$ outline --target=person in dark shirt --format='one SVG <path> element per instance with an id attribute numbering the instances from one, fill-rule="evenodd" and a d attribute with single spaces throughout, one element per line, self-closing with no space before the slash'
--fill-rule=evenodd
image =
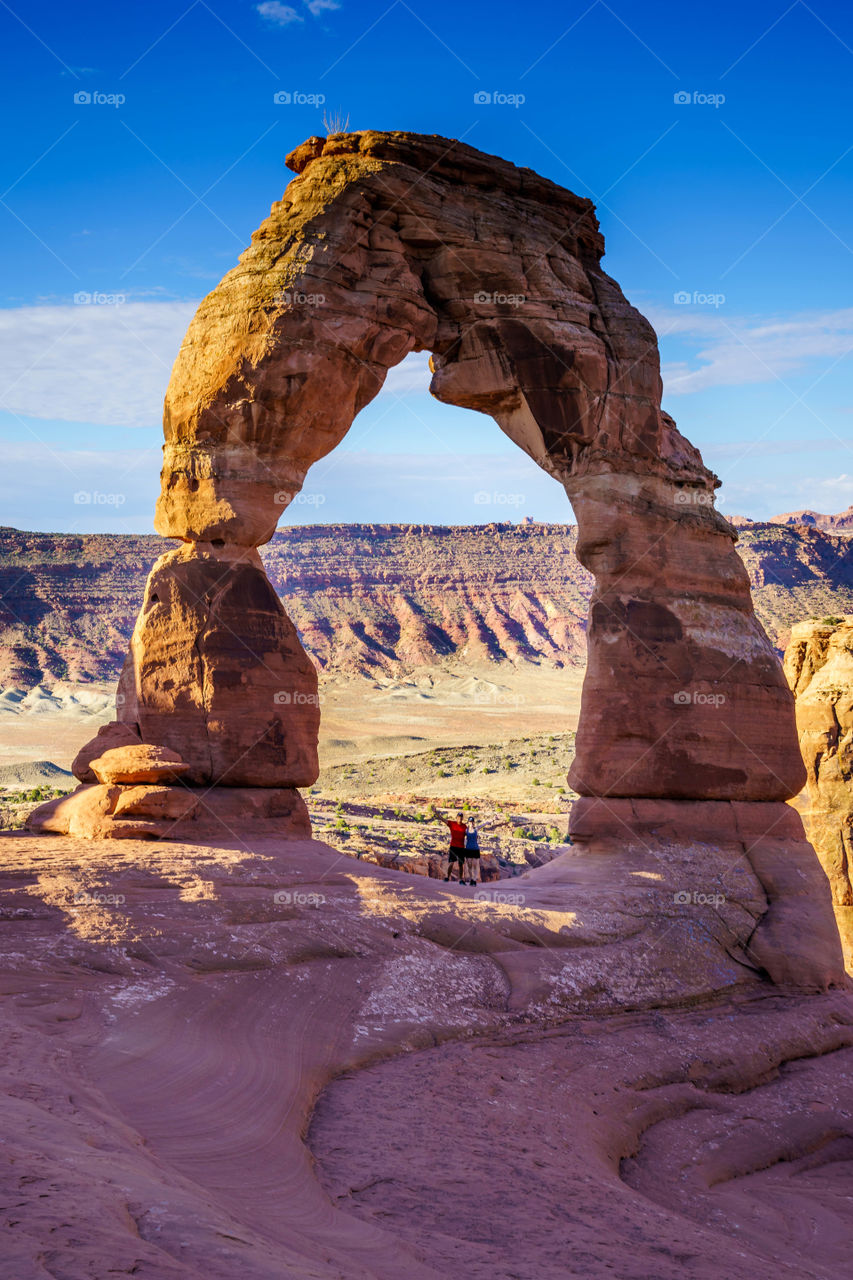
<path id="1" fill-rule="evenodd" d="M 468 877 L 468 885 L 475 886 L 480 875 L 480 852 L 478 832 L 473 818 L 468 821 L 465 838 L 465 871 Z"/>
<path id="2" fill-rule="evenodd" d="M 467 825 L 464 820 L 463 814 L 459 812 L 455 821 L 444 817 L 440 819 L 450 829 L 450 841 L 448 869 L 445 881 L 451 881 L 454 866 L 458 867 L 458 882 L 463 883 L 464 862 L 466 854 L 465 843 Z"/>

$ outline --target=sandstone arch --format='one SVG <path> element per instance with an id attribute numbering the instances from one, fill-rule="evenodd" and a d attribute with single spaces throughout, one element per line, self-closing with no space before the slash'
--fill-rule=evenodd
<path id="1" fill-rule="evenodd" d="M 190 764 L 192 782 L 275 787 L 305 786 L 316 780 L 318 712 L 314 671 L 266 578 L 256 548 L 268 540 L 311 465 L 339 443 L 358 411 L 379 391 L 387 370 L 414 349 L 432 352 L 432 393 L 442 401 L 488 413 L 521 448 L 564 484 L 579 523 L 578 556 L 597 578 L 589 622 L 589 660 L 572 785 L 587 797 L 780 801 L 798 792 L 804 779 L 795 731 L 792 699 L 774 652 L 752 610 L 748 577 L 734 549 L 735 532 L 713 507 L 715 478 L 662 409 L 656 334 L 600 266 L 604 245 L 592 204 L 527 170 L 436 136 L 364 132 L 307 140 L 287 158 L 296 175 L 236 266 L 200 305 L 177 358 L 166 398 L 164 464 L 155 527 L 182 544 L 154 566 L 120 687 L 119 719 L 138 724 L 143 740 L 176 749 Z"/>

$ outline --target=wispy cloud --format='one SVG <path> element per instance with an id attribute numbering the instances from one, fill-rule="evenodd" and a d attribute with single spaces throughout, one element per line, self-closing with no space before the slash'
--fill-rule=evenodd
<path id="1" fill-rule="evenodd" d="M 292 6 L 281 3 L 277 0 L 266 0 L 255 6 L 256 12 L 269 23 L 275 26 L 284 27 L 304 22 L 304 18 L 298 10 Z M 318 18 L 327 12 L 337 11 L 342 7 L 338 0 L 303 0 L 303 6 L 312 17 Z"/>
<path id="2" fill-rule="evenodd" d="M 837 361 L 853 351 L 853 308 L 824 312 L 804 312 L 774 319 L 730 315 L 722 308 L 713 311 L 687 308 L 664 309 L 651 307 L 646 312 L 660 335 L 663 354 L 675 344 L 696 348 L 683 359 L 664 360 L 662 371 L 665 393 L 670 396 L 684 395 L 719 386 L 733 386 L 774 381 L 806 370 L 822 360 Z"/>
<path id="3" fill-rule="evenodd" d="M 173 363 L 197 301 L 178 302 L 92 302 L 88 304 L 28 307 L 0 310 L 0 407 L 27 417 L 119 426 L 158 426 L 162 418 L 162 403 Z M 99 294 L 92 297 L 115 298 L 121 295 Z"/>
<path id="4" fill-rule="evenodd" d="M 66 305 L 47 305 L 0 309 L 0 410 L 6 409 L 25 417 L 126 427 L 158 427 L 161 421 L 163 399 L 173 364 L 198 302 L 125 301 Z M 428 352 L 417 353 L 389 372 L 382 394 L 399 396 L 428 392 L 430 377 Z M 100 294 L 100 298 L 121 296 Z"/>
<path id="5" fill-rule="evenodd" d="M 280 3 L 279 0 L 264 0 L 264 3 L 254 6 L 261 17 L 276 26 L 284 27 L 295 23 L 299 23 L 304 21 L 301 15 L 291 6 Z"/>

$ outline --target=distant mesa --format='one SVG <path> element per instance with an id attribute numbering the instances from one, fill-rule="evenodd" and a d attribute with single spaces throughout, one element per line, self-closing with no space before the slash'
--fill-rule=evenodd
<path id="1" fill-rule="evenodd" d="M 846 535 L 853 533 L 853 504 L 844 511 L 837 514 L 823 514 L 810 509 L 804 509 L 779 515 L 772 517 L 770 522 L 773 523 L 819 529 L 825 532 L 835 533 Z"/>

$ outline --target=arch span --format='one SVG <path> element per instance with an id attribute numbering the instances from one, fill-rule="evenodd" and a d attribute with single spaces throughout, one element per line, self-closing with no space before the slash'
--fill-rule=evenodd
<path id="1" fill-rule="evenodd" d="M 296 175 L 236 266 L 200 305 L 177 358 L 166 398 L 164 464 L 155 527 L 182 544 L 154 566 L 120 686 L 120 719 L 138 723 L 143 740 L 176 749 L 190 763 L 194 782 L 275 787 L 307 786 L 317 778 L 317 677 L 264 574 L 258 554 L 313 463 L 338 445 L 359 410 L 377 394 L 388 370 L 414 349 L 432 352 L 432 393 L 440 400 L 490 414 L 506 434 L 565 487 L 579 523 L 578 557 L 597 579 L 589 615 L 588 663 L 572 784 L 583 796 L 769 801 L 793 796 L 804 783 L 790 695 L 778 659 L 754 614 L 746 572 L 734 548 L 735 532 L 713 506 L 716 479 L 660 406 L 661 385 L 656 334 L 601 267 L 604 245 L 592 204 L 528 170 L 443 138 L 400 133 L 365 132 L 308 139 L 287 158 Z"/>

